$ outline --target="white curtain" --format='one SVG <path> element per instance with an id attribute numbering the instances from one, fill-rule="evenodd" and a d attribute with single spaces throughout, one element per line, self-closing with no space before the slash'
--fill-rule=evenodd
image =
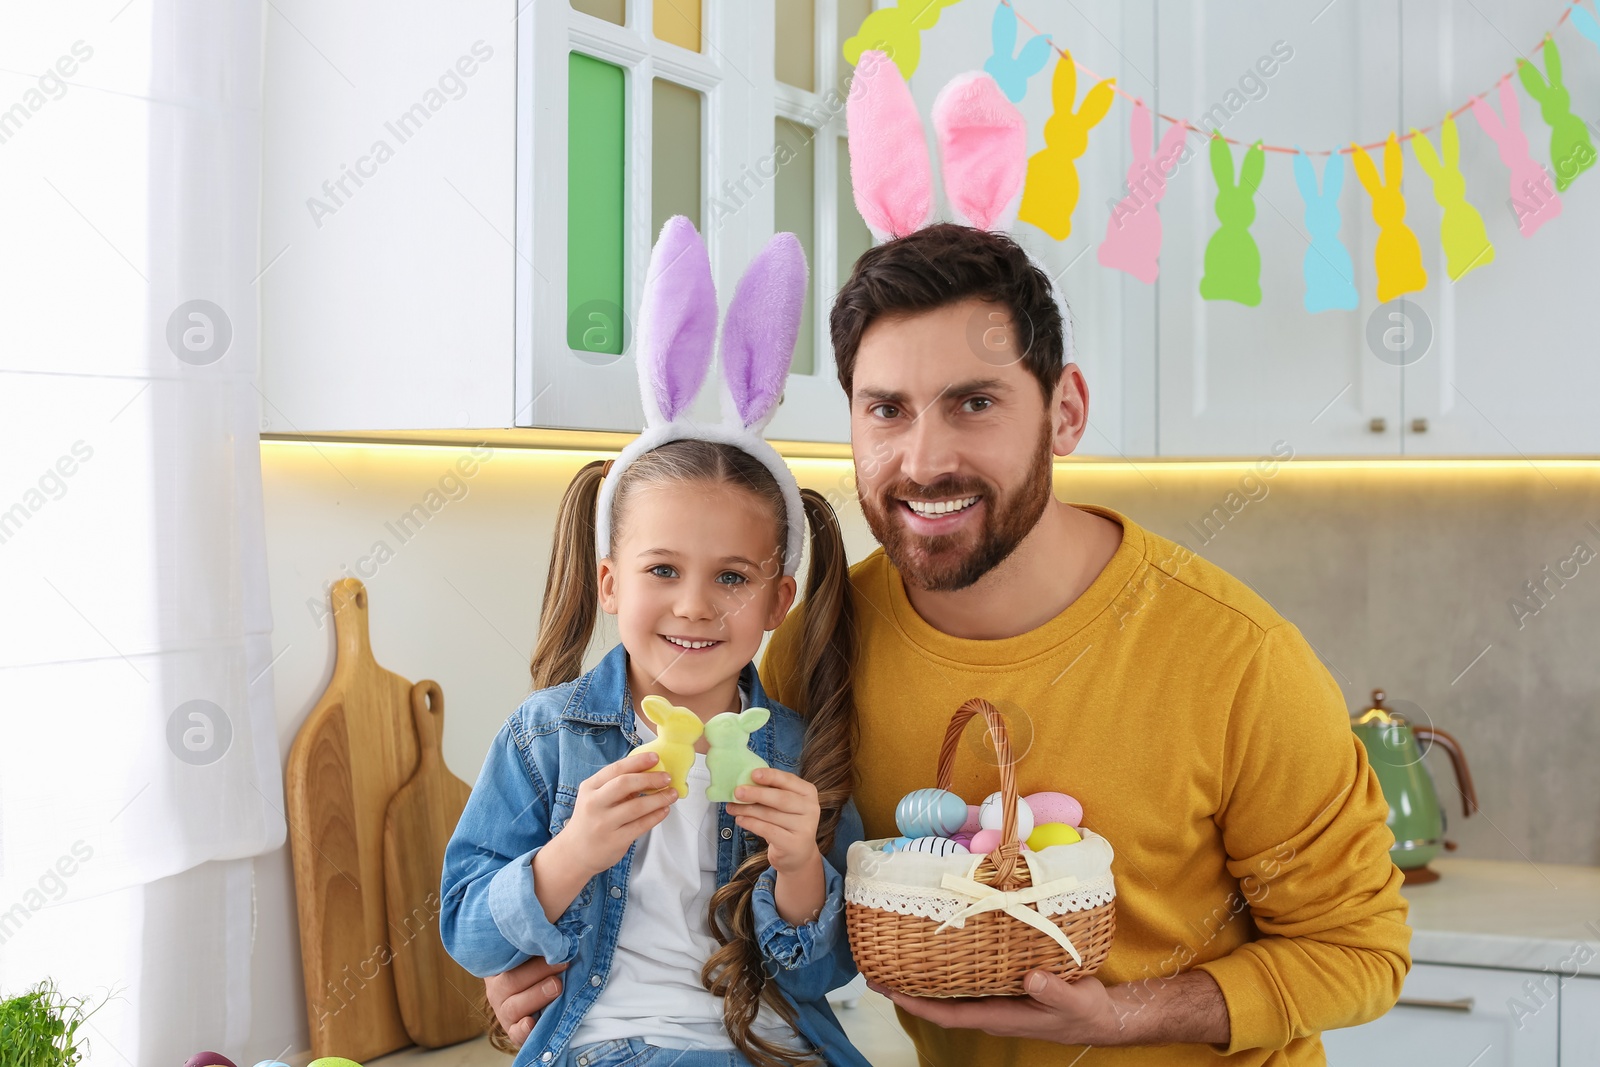
<path id="1" fill-rule="evenodd" d="M 284 843 L 280 757 L 274 722 L 258 441 L 257 304 L 262 6 L 258 0 L 108 0 L 93 3 L 8 5 L 0 20 L 0 995 L 50 977 L 70 994 L 116 995 L 88 1029 L 93 1064 L 177 1063 L 202 1048 L 234 1048 L 250 1030 L 253 857 Z"/>

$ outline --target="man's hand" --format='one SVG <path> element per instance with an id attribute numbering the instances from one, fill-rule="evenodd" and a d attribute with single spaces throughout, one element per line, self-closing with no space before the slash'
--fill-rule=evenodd
<path id="1" fill-rule="evenodd" d="M 559 995 L 561 988 L 560 972 L 566 970 L 567 964 L 551 965 L 536 956 L 509 971 L 485 979 L 486 993 L 491 1009 L 512 1043 L 519 1047 L 526 1041 L 536 1023 L 538 1015 Z"/>
<path id="2" fill-rule="evenodd" d="M 1231 1029 L 1225 1001 L 1214 980 L 1203 971 L 1189 971 L 1174 977 L 1108 987 L 1091 976 L 1069 983 L 1044 971 L 1033 971 L 1026 979 L 1027 997 L 964 999 L 919 998 L 868 983 L 905 1011 L 948 1029 L 976 1029 L 994 1036 L 1031 1038 L 1070 1045 L 1120 1046 L 1177 1043 L 1229 1044 Z"/>

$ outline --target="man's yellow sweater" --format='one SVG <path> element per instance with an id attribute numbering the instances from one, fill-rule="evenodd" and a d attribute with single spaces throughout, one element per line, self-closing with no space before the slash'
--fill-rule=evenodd
<path id="1" fill-rule="evenodd" d="M 1410 965 L 1410 934 L 1381 789 L 1351 728 L 1340 690 L 1299 632 L 1241 582 L 1183 548 L 1104 508 L 1077 505 L 1123 525 L 1122 545 L 1092 585 L 1062 613 L 1036 630 L 1006 640 L 962 640 L 937 631 L 913 610 L 899 575 L 879 549 L 851 570 L 859 637 L 854 693 L 861 725 L 856 797 L 868 838 L 895 837 L 894 808 L 905 792 L 933 784 L 947 718 L 964 700 L 981 695 L 1006 711 L 1016 752 L 1018 792 L 1063 791 L 1083 802 L 1084 824 L 1107 838 L 1115 850 L 1117 930 L 1109 956 L 1096 976 L 1107 984 L 1160 980 L 1197 967 L 1212 975 L 1225 997 L 1233 1036 L 1228 1049 L 1203 1044 L 1088 1049 L 941 1028 L 900 1013 L 924 1063 L 950 1067 L 1053 1064 L 1178 1065 L 1303 1065 L 1323 1063 L 1319 1031 L 1369 1021 L 1393 1006 Z M 805 703 L 794 666 L 800 620 L 792 616 L 773 637 L 761 673 L 772 697 L 793 708 Z M 953 789 L 973 803 L 999 787 L 993 759 L 983 759 L 981 720 L 974 720 L 957 760 Z"/>

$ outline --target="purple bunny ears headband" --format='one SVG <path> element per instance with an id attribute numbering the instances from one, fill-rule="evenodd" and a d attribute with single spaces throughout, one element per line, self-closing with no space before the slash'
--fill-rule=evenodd
<path id="1" fill-rule="evenodd" d="M 935 221 L 933 179 L 923 125 L 909 87 L 884 51 L 863 51 L 856 66 L 847 102 L 848 143 L 855 204 L 875 239 L 881 242 L 911 234 Z M 956 75 L 937 95 L 931 113 L 939 153 L 944 192 L 955 222 L 979 229 L 1008 231 L 1016 221 L 1028 166 L 1024 118 L 988 73 L 977 71 Z M 1066 360 L 1074 358 L 1071 317 L 1062 314 Z"/>
<path id="2" fill-rule="evenodd" d="M 770 470 L 782 490 L 788 519 L 783 574 L 796 574 L 804 541 L 805 521 L 798 485 L 791 470 L 762 435 L 782 395 L 800 325 L 808 268 L 798 239 L 791 233 L 775 234 L 742 275 L 722 323 L 720 346 L 723 378 L 721 424 L 695 424 L 687 415 L 708 374 L 717 335 L 718 305 L 705 243 L 688 218 L 676 216 L 667 221 L 652 251 L 636 328 L 636 359 L 645 416 L 644 432 L 621 451 L 601 485 L 597 503 L 596 540 L 598 556 L 610 555 L 611 517 L 617 486 L 626 467 L 646 452 L 675 440 L 696 439 L 731 444 L 750 454 Z"/>

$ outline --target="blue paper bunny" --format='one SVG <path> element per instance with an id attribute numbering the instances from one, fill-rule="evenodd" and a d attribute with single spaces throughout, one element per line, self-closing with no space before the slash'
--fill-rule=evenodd
<path id="1" fill-rule="evenodd" d="M 991 75 L 1011 102 L 1020 102 L 1026 93 L 1028 80 L 1041 71 L 1048 62 L 1051 50 L 1051 39 L 1046 35 L 1033 36 L 1023 47 L 1019 54 L 1014 54 L 1018 30 L 1018 19 L 1008 4 L 1000 3 L 996 8 L 991 29 L 994 54 L 984 63 L 984 70 Z"/>
<path id="2" fill-rule="evenodd" d="M 1327 310 L 1352 310 L 1358 308 L 1361 299 L 1353 281 L 1353 260 L 1338 235 L 1342 223 L 1338 203 L 1344 179 L 1345 165 L 1344 156 L 1334 153 L 1325 166 L 1320 192 L 1314 164 L 1302 149 L 1293 159 L 1295 179 L 1305 203 L 1305 222 L 1312 239 L 1304 258 L 1303 269 L 1306 285 L 1304 304 L 1308 312 L 1316 313 Z"/>

